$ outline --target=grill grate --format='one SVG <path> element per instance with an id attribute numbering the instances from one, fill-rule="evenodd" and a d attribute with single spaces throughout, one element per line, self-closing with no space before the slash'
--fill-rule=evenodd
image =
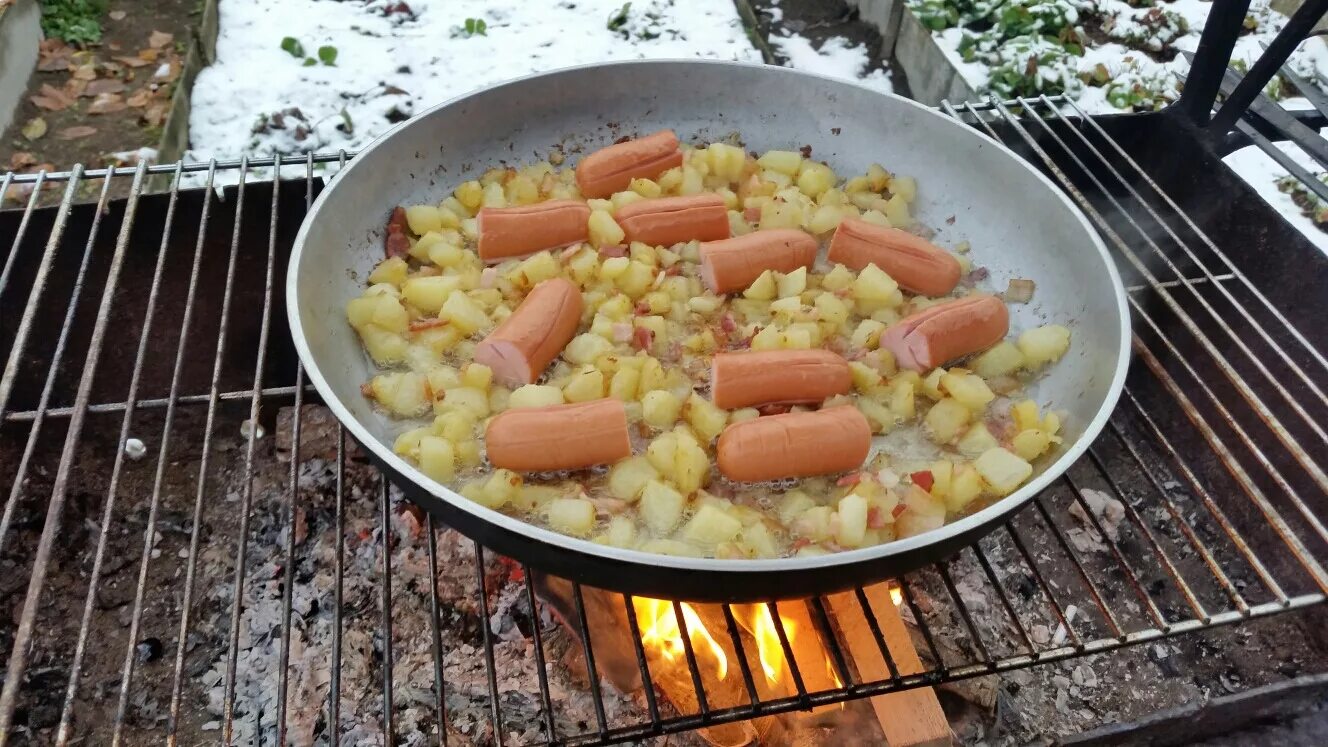
<path id="1" fill-rule="evenodd" d="M 347 159 L 340 153 L 297 161 L 302 180 L 256 181 L 255 168 L 292 169 L 282 158 L 3 177 L 0 202 L 20 183 L 36 187 L 24 210 L 0 213 L 0 235 L 13 235 L 0 279 L 0 353 L 8 357 L 0 392 L 0 478 L 10 485 L 0 525 L 0 552 L 12 568 L 4 596 L 23 594 L 0 700 L 0 743 L 18 734 L 15 718 L 38 656 L 59 658 L 64 672 L 56 741 L 198 741 L 191 643 L 205 626 L 200 611 L 213 592 L 199 587 L 200 559 L 213 552 L 230 562 L 221 735 L 230 744 L 242 716 L 258 719 L 236 691 L 242 639 L 243 587 L 254 580 L 248 565 L 260 432 L 279 407 L 294 405 L 279 534 L 281 596 L 275 705 L 278 742 L 286 743 L 292 669 L 294 595 L 309 580 L 298 577 L 302 473 L 312 457 L 300 453 L 307 401 L 313 399 L 279 318 L 283 301 L 279 282 L 293 233 L 321 186 L 315 167 Z M 860 587 L 852 593 L 889 670 L 889 678 L 863 682 L 853 674 L 822 598 L 808 599 L 808 610 L 843 687 L 808 692 L 783 625 L 776 627 L 798 694 L 767 700 L 758 694 L 731 609 L 722 610 L 749 704 L 719 709 L 708 703 L 689 636 L 682 639 L 699 710 L 674 713 L 647 687 L 644 716 L 626 723 L 605 710 L 582 588 L 574 585 L 573 635 L 587 655 L 594 719 L 574 727 L 558 720 L 566 693 L 552 689 L 547 630 L 532 626 L 543 741 L 572 745 L 605 743 L 688 730 L 1087 655 L 1319 604 L 1328 592 L 1328 532 L 1319 518 L 1328 484 L 1323 471 L 1328 361 L 1287 316 L 1322 319 L 1323 297 L 1269 299 L 1251 262 L 1233 260 L 1136 161 L 1138 141 L 1108 134 L 1136 132 L 1142 117 L 1094 121 L 1070 102 L 1045 98 L 943 107 L 1041 164 L 1091 216 L 1129 278 L 1138 354 L 1120 407 L 1085 459 L 1005 526 L 953 558 L 902 579 L 903 604 L 921 632 L 927 671 L 901 675 Z M 417 541 L 427 555 L 429 592 L 394 583 L 393 494 L 381 478 L 374 489 L 377 610 L 381 729 L 391 736 L 402 690 L 394 675 L 394 609 L 403 604 L 427 607 L 435 738 L 445 744 L 453 683 L 445 682 L 444 608 L 471 597 L 480 614 L 488 714 L 497 744 L 509 740 L 491 625 L 492 563 L 474 546 L 474 581 L 468 589 L 441 582 L 438 534 L 431 516 Z M 355 446 L 336 432 L 332 619 L 326 723 L 341 724 L 347 621 L 366 612 L 345 607 L 348 514 Z M 125 635 L 95 640 L 118 536 L 139 537 L 127 563 L 138 562 Z M 155 558 L 168 505 L 183 505 L 184 577 Z M 158 446 L 144 490 L 127 486 L 126 443 L 137 433 Z M 146 628 L 165 631 L 168 666 L 143 668 L 136 645 Z M 148 690 L 169 702 L 168 717 L 152 724 L 130 717 L 139 696 Z M 64 534 L 78 528 L 65 514 L 91 494 L 86 547 L 67 549 Z M 84 563 L 83 581 L 48 589 L 54 557 Z M 1119 498 L 1126 512 L 1118 529 L 1099 518 L 1090 501 L 1100 492 Z M 642 680 L 651 679 L 633 604 L 623 597 Z M 115 707 L 100 712 L 92 705 L 93 672 L 113 683 Z M 46 184 L 65 185 L 59 209 L 36 209 L 38 191 Z M 217 537 L 207 530 L 218 510 L 235 514 L 233 533 Z M 234 507 L 218 496 L 227 471 L 240 477 Z M 75 197 L 90 184 L 101 188 L 95 210 L 75 207 Z M 166 196 L 143 193 L 151 174 L 171 175 Z M 244 420 L 240 454 L 226 450 L 226 430 Z M 127 202 L 108 201 L 112 182 L 133 181 Z M 981 611 L 972 602 L 975 583 L 1000 605 Z M 204 174 L 206 190 L 180 189 L 186 172 Z M 532 609 L 537 606 L 529 567 L 519 590 Z M 156 620 L 160 597 L 176 602 L 168 619 Z M 1087 522 L 1083 527 L 1065 516 L 1074 505 Z M 34 544 L 21 528 L 42 528 Z M 993 635 L 992 619 L 1013 635 Z M 235 188 L 213 189 L 233 175 Z M 116 647 L 108 665 L 99 650 Z"/>

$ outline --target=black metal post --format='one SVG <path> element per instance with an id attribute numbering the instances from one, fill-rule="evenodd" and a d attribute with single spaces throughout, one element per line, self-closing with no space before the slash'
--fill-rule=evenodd
<path id="1" fill-rule="evenodd" d="M 1202 126 L 1208 121 L 1234 46 L 1250 4 L 1250 0 L 1214 0 L 1177 106 L 1196 124 Z"/>
<path id="2" fill-rule="evenodd" d="M 1304 4 L 1295 12 L 1284 27 L 1251 68 L 1212 119 L 1211 126 L 1216 132 L 1225 132 L 1232 128 L 1236 122 L 1286 61 L 1294 50 L 1307 36 L 1313 27 L 1328 10 L 1328 0 L 1305 0 Z"/>

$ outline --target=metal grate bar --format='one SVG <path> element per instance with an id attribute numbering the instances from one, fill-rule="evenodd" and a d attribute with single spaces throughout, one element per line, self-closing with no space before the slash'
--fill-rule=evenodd
<path id="1" fill-rule="evenodd" d="M 287 741 L 287 704 L 291 640 L 291 624 L 293 597 L 297 515 L 299 511 L 299 483 L 300 447 L 302 432 L 302 387 L 304 375 L 302 365 L 297 368 L 297 380 L 300 385 L 296 387 L 295 416 L 292 420 L 291 433 L 291 457 L 289 475 L 289 498 L 286 504 L 285 528 L 286 542 L 282 592 L 282 613 L 278 680 L 277 715 L 278 745 L 284 747 Z"/>
<path id="2" fill-rule="evenodd" d="M 857 587 L 854 591 L 858 603 L 870 631 L 881 654 L 892 682 L 897 687 L 900 682 L 900 673 L 883 635 L 877 618 L 869 599 L 862 587 Z"/>
<path id="3" fill-rule="evenodd" d="M 532 632 L 535 648 L 538 682 L 540 692 L 545 732 L 549 741 L 554 743 L 558 740 L 556 727 L 553 717 L 553 702 L 550 695 L 544 645 L 537 603 L 533 583 L 526 583 L 527 598 L 532 614 Z M 430 517 L 430 534 L 429 541 L 431 548 L 435 543 L 432 524 L 434 520 Z M 531 578 L 531 570 L 528 566 L 522 565 L 525 578 Z M 439 725 L 445 724 L 442 713 L 440 696 L 439 707 Z M 442 682 L 441 671 L 437 675 L 438 683 Z M 648 674 L 642 682 L 649 682 Z M 437 630 L 435 625 L 435 636 L 437 636 Z"/>
<path id="4" fill-rule="evenodd" d="M 698 701 L 698 709 L 703 723 L 708 722 L 710 718 L 711 712 L 695 654 L 693 645 L 681 603 L 675 600 L 671 604 L 679 631 L 679 637 L 683 646 L 686 661 Z"/>
<path id="5" fill-rule="evenodd" d="M 996 591 L 999 600 L 1006 613 L 1015 626 L 1023 646 L 1030 655 L 1036 656 L 1035 647 L 1026 628 L 1017 613 L 1003 585 L 995 573 L 991 564 L 981 546 L 981 541 L 976 541 L 971 548 L 991 586 Z"/>
<path id="6" fill-rule="evenodd" d="M 754 708 L 759 706 L 761 699 L 756 687 L 751 669 L 748 663 L 738 627 L 730 605 L 720 605 L 726 624 L 726 628 L 737 653 L 737 660 L 749 701 Z"/>
<path id="7" fill-rule="evenodd" d="M 192 405 L 207 404 L 211 398 L 209 394 L 180 395 L 173 400 L 169 397 L 137 399 L 133 401 L 102 403 L 90 405 L 87 410 L 89 414 L 97 414 L 121 412 L 132 407 L 137 410 L 165 409 L 169 404 L 180 405 Z M 256 396 L 263 400 L 291 397 L 297 394 L 297 386 L 272 386 L 259 388 L 256 395 L 254 389 L 245 389 L 220 392 L 217 397 L 219 402 L 250 400 Z M 38 418 L 38 410 L 20 410 L 4 415 L 4 422 L 31 422 Z M 43 418 L 62 418 L 71 416 L 76 409 L 71 406 L 49 408 L 42 413 Z M 317 395 L 312 385 L 305 385 L 299 389 L 302 394 Z"/>
<path id="8" fill-rule="evenodd" d="M 598 670 L 596 666 L 589 624 L 585 612 L 583 594 L 580 584 L 573 582 L 573 597 L 578 620 L 578 631 L 586 660 L 593 703 L 597 723 L 601 737 L 605 736 L 607 732 L 607 726 L 603 698 L 600 690 Z"/>
<path id="9" fill-rule="evenodd" d="M 341 669 L 343 646 L 344 610 L 345 497 L 346 489 L 346 435 L 344 427 L 338 426 L 335 522 L 334 588 L 335 620 L 332 630 L 333 635 L 330 667 L 329 712 L 329 736 L 332 747 L 340 745 L 341 731 L 340 713 L 342 688 Z"/>
<path id="10" fill-rule="evenodd" d="M 441 636 L 441 630 L 437 551 L 437 533 L 439 529 L 432 514 L 428 514 L 426 518 L 430 589 L 430 623 L 435 685 L 435 706 L 439 744 L 446 747 L 448 740 L 448 721 L 445 705 L 446 692 L 443 665 L 444 654 Z M 545 669 L 543 644 L 539 636 L 539 619 L 532 585 L 526 584 L 531 607 L 536 639 L 537 662 L 539 669 L 542 695 L 545 703 L 549 703 L 547 676 Z M 555 741 L 556 735 L 551 718 L 551 711 L 546 709 L 546 723 L 548 738 Z M 529 579 L 530 571 L 527 567 L 525 576 Z"/>
<path id="11" fill-rule="evenodd" d="M 975 648 L 983 665 L 994 669 L 994 661 L 973 620 L 971 612 L 968 607 L 963 601 L 959 592 L 956 587 L 948 569 L 949 561 L 943 561 L 932 566 L 940 577 L 947 591 L 958 610 L 969 638 Z"/>
<path id="12" fill-rule="evenodd" d="M 643 690 L 646 700 L 652 733 L 658 733 L 661 725 L 661 716 L 650 671 L 642 642 L 642 637 L 639 624 L 632 597 L 628 595 L 622 595 L 638 667 L 642 676 Z M 727 615 L 731 618 L 731 611 L 727 611 Z"/>
<path id="13" fill-rule="evenodd" d="M 1271 410 L 1267 407 L 1198 325 L 1166 288 L 1160 287 L 1157 279 L 1142 260 L 1105 222 L 1100 214 L 1075 189 L 1074 193 L 1084 209 L 1099 223 L 1099 227 L 1117 246 L 1121 253 L 1146 280 L 1190 334 L 1204 349 L 1229 381 L 1269 427 L 1272 432 L 1314 478 L 1323 490 L 1328 491 L 1328 477 L 1290 434 Z M 1316 434 L 1321 442 L 1328 441 L 1328 434 L 1250 349 L 1237 333 L 1193 287 L 1190 291 L 1211 317 L 1205 323 L 1215 323 L 1260 372 L 1267 382 Z M 1123 215 L 1145 243 L 1181 278 L 1181 273 L 1150 236 L 1109 192 L 1095 174 L 1051 128 L 1042 117 L 1034 116 L 1032 120 L 1057 143 L 1075 164 L 1079 166 L 1119 213 Z M 1068 189 L 1074 189 L 1067 176 L 1006 108 L 1000 106 L 995 110 L 1041 157 Z M 1130 301 L 1136 310 L 1141 310 L 1137 299 L 1131 295 Z M 1318 392 L 1321 401 L 1328 403 L 1322 392 Z M 1106 160 L 1094 150 L 1100 162 Z M 1262 330 L 1257 323 L 1251 326 Z"/>
<path id="14" fill-rule="evenodd" d="M 1064 608 L 1054 594 L 1045 575 L 1041 572 L 1016 529 L 1012 523 L 1007 523 L 1004 528 L 1012 543 L 1018 551 L 1024 564 L 1032 571 L 1032 575 L 1041 593 L 1049 602 L 1060 625 L 1066 632 L 1071 641 L 1073 648 L 1079 651 L 1084 650 L 1084 644 L 1075 630 Z"/>
<path id="15" fill-rule="evenodd" d="M 488 594 L 484 568 L 484 554 L 480 545 L 475 544 L 474 548 L 481 617 L 481 626 L 485 652 L 486 673 L 488 680 L 495 741 L 500 747 L 503 743 L 503 733 L 499 703 L 499 697 L 494 660 L 494 650 L 489 621 Z"/>
<path id="16" fill-rule="evenodd" d="M 381 553 L 382 575 L 380 585 L 380 619 L 383 657 L 382 664 L 382 683 L 383 699 L 382 714 L 384 739 L 389 746 L 395 743 L 393 695 L 393 635 L 392 566 L 391 549 L 392 539 L 390 515 L 390 485 L 385 476 L 381 476 L 379 548 Z M 497 693 L 495 688 L 493 693 L 495 710 L 497 707 Z M 492 646 L 486 637 L 486 650 L 492 651 Z M 487 609 L 484 616 L 486 632 L 488 616 Z M 495 715 L 495 729 L 501 727 Z M 477 557 L 480 550 L 476 545 Z M 480 571 L 482 576 L 483 570 L 481 562 Z"/>

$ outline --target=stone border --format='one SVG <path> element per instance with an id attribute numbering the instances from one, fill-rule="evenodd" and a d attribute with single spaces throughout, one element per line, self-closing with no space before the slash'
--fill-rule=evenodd
<path id="1" fill-rule="evenodd" d="M 0 133 L 7 129 L 19 104 L 26 93 L 28 84 L 37 62 L 39 46 L 42 36 L 40 20 L 41 14 L 37 0 L 16 0 L 0 7 Z"/>
<path id="2" fill-rule="evenodd" d="M 189 145 L 189 127 L 192 87 L 199 71 L 216 61 L 216 45 L 219 28 L 217 0 L 203 0 L 201 17 L 197 28 L 193 29 L 180 76 L 176 84 L 167 116 L 162 128 L 162 135 L 157 145 L 157 163 L 173 163 L 182 159 Z M 169 174 L 159 174 L 148 177 L 148 191 L 169 191 L 173 177 Z"/>
<path id="3" fill-rule="evenodd" d="M 943 100 L 958 102 L 976 100 L 977 94 L 932 37 L 931 32 L 906 8 L 904 0 L 845 0 L 849 5 L 858 8 L 861 19 L 877 27 L 883 38 L 882 55 L 896 63 L 904 75 L 913 98 L 921 103 L 936 107 Z"/>

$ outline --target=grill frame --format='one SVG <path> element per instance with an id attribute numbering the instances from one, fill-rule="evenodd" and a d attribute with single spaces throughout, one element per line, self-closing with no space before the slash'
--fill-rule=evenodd
<path id="1" fill-rule="evenodd" d="M 823 598 L 812 597 L 809 612 L 846 686 L 828 691 L 809 692 L 797 676 L 797 696 L 763 700 L 744 678 L 751 703 L 734 708 L 712 708 L 702 695 L 698 714 L 668 714 L 647 687 L 648 720 L 624 725 L 609 724 L 597 678 L 594 681 L 595 723 L 577 734 L 555 732 L 556 701 L 550 694 L 544 640 L 534 635 L 546 739 L 568 745 L 628 741 L 1084 656 L 1322 604 L 1328 592 L 1328 533 L 1301 494 L 1322 482 L 1321 460 L 1281 421 L 1310 414 L 1270 372 L 1270 386 L 1258 390 L 1227 357 L 1242 353 L 1232 308 L 1285 365 L 1284 369 L 1319 396 L 1316 412 L 1328 407 L 1321 388 L 1328 361 L 1260 290 L 1249 273 L 1220 249 L 1108 132 L 1159 125 L 1170 113 L 1096 120 L 1063 118 L 1058 108 L 1073 103 L 1044 98 L 1038 100 L 991 101 L 942 109 L 1039 159 L 1053 177 L 1087 213 L 1117 252 L 1142 280 L 1129 295 L 1140 335 L 1135 335 L 1136 367 L 1130 384 L 1106 431 L 1094 443 L 1081 469 L 1033 501 L 995 535 L 960 551 L 975 558 L 1021 641 L 1019 651 L 1002 654 L 984 639 L 952 575 L 958 556 L 938 562 L 929 570 L 939 579 L 947 614 L 957 614 L 973 645 L 963 662 L 946 662 L 918 595 L 929 585 L 920 571 L 903 580 L 904 604 L 917 621 L 933 662 L 939 663 L 917 675 L 901 675 L 877 630 L 873 631 L 892 677 L 881 681 L 857 682 L 846 665 Z M 28 449 L 35 449 L 35 432 L 48 422 L 64 424 L 66 433 L 0 701 L 0 744 L 14 736 L 14 715 L 53 544 L 56 543 L 84 421 L 89 414 L 122 413 L 119 446 L 101 517 L 101 531 L 56 735 L 59 745 L 76 738 L 75 707 L 84 693 L 78 672 L 88 644 L 88 620 L 92 613 L 108 530 L 116 521 L 117 476 L 124 459 L 124 443 L 139 412 L 162 409 L 164 422 L 127 646 L 112 741 L 122 741 L 128 701 L 135 686 L 134 640 L 144 607 L 152 533 L 171 444 L 171 423 L 182 408 L 206 406 L 206 427 L 198 472 L 184 603 L 176 640 L 185 640 L 196 620 L 191 619 L 196 563 L 203 542 L 198 519 L 209 490 L 208 462 L 218 409 L 230 402 L 247 402 L 250 422 L 283 404 L 295 403 L 286 526 L 290 528 L 297 510 L 301 405 L 317 398 L 294 363 L 294 381 L 268 381 L 276 275 L 284 239 L 279 228 L 281 193 L 299 188 L 300 181 L 272 181 L 256 363 L 250 388 L 227 388 L 223 368 L 227 347 L 255 343 L 231 338 L 231 304 L 239 270 L 255 270 L 252 261 L 240 268 L 241 230 L 246 190 L 270 184 L 255 169 L 292 166 L 280 158 L 89 171 L 81 167 L 57 174 L 7 175 L 0 180 L 0 197 L 15 184 L 65 184 L 0 384 L 0 426 L 27 428 Z M 139 399 L 140 379 L 154 350 L 148 325 L 141 332 L 127 395 L 120 401 L 92 401 L 120 268 L 149 175 L 170 174 L 172 183 L 153 284 L 146 303 L 153 309 L 161 288 L 183 173 L 204 172 L 206 183 L 169 395 Z M 97 307 L 92 334 L 82 349 L 89 364 L 81 371 L 71 405 L 52 406 L 53 391 L 69 394 L 57 381 L 71 322 L 62 325 L 43 397 L 32 407 L 10 410 L 19 382 L 19 365 L 37 328 L 36 310 L 50 285 L 53 259 L 64 242 L 79 185 L 89 180 L 102 180 L 98 205 L 84 248 L 85 259 L 93 255 L 112 181 L 133 180 L 110 261 L 113 271 Z M 189 335 L 207 240 L 225 227 L 209 229 L 215 182 L 219 172 L 239 173 L 217 342 L 207 392 L 182 391 L 181 374 L 190 345 L 200 341 Z M 1125 579 L 1125 589 L 1142 612 L 1131 615 L 1127 603 L 1110 599 L 1109 578 L 1075 547 L 1060 517 L 1060 504 L 1076 504 L 1094 516 L 1084 496 L 1089 466 L 1126 505 L 1125 521 L 1138 530 L 1148 546 L 1148 556 L 1135 558 L 1095 517 L 1090 531 L 1107 546 L 1109 564 Z M 221 737 L 231 742 L 237 710 L 235 676 L 256 435 L 250 435 L 242 458 L 247 486 L 238 536 L 213 542 L 234 542 L 234 584 Z M 379 533 L 376 541 L 384 572 L 379 584 L 379 628 L 384 634 L 382 729 L 393 733 L 392 611 L 395 599 L 389 545 L 392 497 L 384 480 L 377 490 Z M 993 558 L 1012 551 L 1038 589 L 1039 609 L 1066 629 L 1064 640 L 1039 646 L 1008 596 L 1010 577 Z M 339 723 L 346 459 L 350 446 L 340 431 L 337 488 L 336 627 L 333 629 L 331 723 Z M 278 743 L 285 743 L 295 542 L 287 530 L 281 624 Z M 433 517 L 428 518 L 434 705 L 438 725 L 446 724 L 436 549 Z M 21 216 L 0 280 L 0 302 L 21 292 L 11 273 L 27 230 L 52 211 L 38 211 L 36 188 Z M 1221 530 L 1216 536 L 1249 570 L 1243 573 L 1217 544 L 1200 536 L 1204 526 L 1186 517 L 1166 481 L 1176 479 Z M 184 646 L 175 645 L 170 716 L 164 729 L 169 744 L 178 740 L 183 702 Z M 483 628 L 490 711 L 498 743 L 504 742 L 497 670 L 488 625 Z M 1198 587 L 1205 580 L 1180 567 L 1181 560 L 1165 548 L 1189 544 L 1228 604 L 1217 605 Z M 1167 614 L 1142 581 L 1149 565 L 1160 566 L 1185 614 Z M 345 162 L 350 154 L 310 155 L 293 165 L 301 171 L 306 212 L 318 188 L 314 165 Z M 1203 464 L 1214 454 L 1244 495 L 1222 493 L 1209 486 Z M 1159 539 L 1140 511 L 1162 508 L 1183 536 L 1182 540 Z M 1176 424 L 1150 412 L 1160 397 L 1181 411 L 1192 430 L 1188 441 L 1174 438 Z M 10 541 L 12 510 L 24 483 L 26 460 L 12 483 L 0 529 L 0 549 Z M 1111 466 L 1122 449 L 1152 488 L 1147 498 L 1130 499 L 1137 489 L 1123 469 Z M 477 577 L 472 590 L 487 620 L 489 589 L 485 577 L 485 550 L 475 546 Z M 1081 580 L 1085 594 L 1056 590 L 1048 567 L 1062 564 Z M 593 633 L 587 624 L 580 586 L 574 586 L 579 620 L 574 631 L 587 653 Z M 1168 253 L 1135 216 L 1142 209 L 1184 256 Z M 1204 345 L 1200 325 L 1217 328 L 1238 343 L 1235 348 Z M 1233 578 L 1252 573 L 1267 592 L 1264 602 L 1237 585 Z M 1248 431 L 1251 422 L 1264 421 L 1275 439 L 1263 447 Z M 81 278 L 70 291 L 69 321 L 85 303 Z M 1060 549 L 1049 562 L 1037 560 L 1036 539 Z M 1238 392 L 1228 406 L 1204 378 Z M 1275 492 L 1243 463 L 1253 460 L 1269 473 Z M 1069 611 L 1078 603 L 1102 622 L 1092 626 Z M 724 608 L 733 645 L 743 651 L 731 610 Z M 1210 357 L 1196 368 L 1185 356 L 1197 347 Z M 1228 314 L 1220 314 L 1202 292 L 1215 290 Z M 634 656 L 648 681 L 647 658 L 638 641 Z M 1285 328 L 1260 325 L 1252 313 L 1268 314 Z M 781 625 L 780 643 L 796 672 L 796 661 Z M 1236 293 L 1254 295 L 1254 312 L 1237 302 Z M 1122 220 L 1144 241 L 1128 241 L 1121 230 Z M 523 594 L 536 604 L 526 567 Z M 1251 523 L 1243 511 L 1253 507 L 1265 524 Z M 853 593 L 862 612 L 869 604 L 860 587 Z M 624 597 L 630 625 L 639 628 L 630 600 Z M 688 645 L 689 675 L 701 682 Z M 1194 453 L 1193 437 L 1213 454 Z M 1300 567 L 1299 578 L 1288 579 L 1287 565 Z M 1158 277 L 1158 261 L 1176 276 Z M 1200 240 L 1187 242 L 1180 237 L 1187 230 Z M 1164 472 L 1154 455 L 1171 460 Z M 1277 542 L 1255 536 L 1271 531 Z M 446 729 L 438 729 L 438 740 L 446 743 Z M 1237 433 L 1229 446 L 1222 435 Z"/>

